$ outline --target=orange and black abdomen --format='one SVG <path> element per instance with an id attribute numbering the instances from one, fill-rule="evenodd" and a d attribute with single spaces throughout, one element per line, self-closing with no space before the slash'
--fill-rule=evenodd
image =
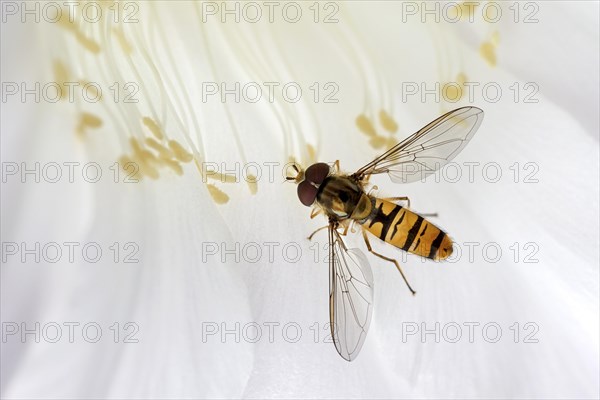
<path id="1" fill-rule="evenodd" d="M 382 240 L 408 252 L 432 259 L 442 260 L 452 255 L 452 241 L 446 233 L 430 222 L 406 208 L 386 200 L 376 198 L 369 196 L 373 205 L 370 215 L 360 222 L 365 229 Z"/>

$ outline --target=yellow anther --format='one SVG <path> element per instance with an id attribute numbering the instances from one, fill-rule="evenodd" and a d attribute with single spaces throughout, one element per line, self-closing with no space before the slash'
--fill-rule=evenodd
<path id="1" fill-rule="evenodd" d="M 174 156 L 172 151 L 161 144 L 154 139 L 152 138 L 146 138 L 145 143 L 151 148 L 158 152 L 160 157 L 166 159 L 172 159 Z"/>
<path id="2" fill-rule="evenodd" d="M 249 174 L 246 179 L 250 189 L 251 193 L 251 194 L 255 195 L 257 192 L 257 177 L 253 175 Z"/>
<path id="3" fill-rule="evenodd" d="M 490 65 L 491 66 L 496 66 L 497 62 L 495 51 L 495 45 L 490 42 L 484 42 L 480 47 L 480 54 Z"/>
<path id="4" fill-rule="evenodd" d="M 307 144 L 307 149 L 309 160 L 312 164 L 313 163 L 316 161 L 316 153 L 315 149 L 311 144 Z"/>
<path id="5" fill-rule="evenodd" d="M 229 196 L 219 189 L 214 185 L 210 184 L 207 184 L 207 187 L 211 196 L 216 203 L 219 204 L 224 204 L 228 202 L 229 200 Z"/>
<path id="6" fill-rule="evenodd" d="M 393 133 L 397 132 L 398 128 L 398 125 L 391 115 L 389 115 L 385 110 L 381 110 L 379 114 L 380 121 L 385 130 L 389 132 Z"/>
<path id="7" fill-rule="evenodd" d="M 367 135 L 372 137 L 376 136 L 376 132 L 370 120 L 363 113 L 356 118 L 356 124 L 360 131 Z"/>
<path id="8" fill-rule="evenodd" d="M 103 122 L 100 118 L 93 114 L 86 112 L 81 112 L 80 119 L 76 130 L 79 135 L 85 134 L 87 128 L 97 129 L 97 128 L 101 127 Z"/>
<path id="9" fill-rule="evenodd" d="M 170 140 L 168 144 L 169 144 L 169 148 L 174 152 L 176 158 L 181 161 L 184 162 L 190 162 L 194 159 L 192 154 L 187 152 L 181 145 L 181 144 L 174 140 Z"/>
<path id="10" fill-rule="evenodd" d="M 143 123 L 151 132 L 158 140 L 162 140 L 164 136 L 162 131 L 160 127 L 152 118 L 148 117 L 144 117 L 142 120 Z"/>
<path id="11" fill-rule="evenodd" d="M 369 142 L 372 147 L 376 149 L 379 149 L 385 146 L 387 142 L 387 138 L 383 136 L 376 136 L 372 138 L 371 138 Z"/>
<path id="12" fill-rule="evenodd" d="M 180 176 L 183 175 L 183 170 L 181 165 L 176 161 L 170 159 L 164 158 L 160 158 L 160 161 L 166 165 L 173 170 L 176 174 Z"/>

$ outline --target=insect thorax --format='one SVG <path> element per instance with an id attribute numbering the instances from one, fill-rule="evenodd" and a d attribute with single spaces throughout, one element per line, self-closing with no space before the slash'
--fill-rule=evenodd
<path id="1" fill-rule="evenodd" d="M 317 201 L 324 209 L 329 216 L 333 216 L 343 220 L 352 216 L 358 208 L 364 208 L 365 200 L 362 198 L 368 198 L 360 185 L 352 179 L 346 176 L 333 175 L 326 178 L 320 186 L 317 196 Z"/>

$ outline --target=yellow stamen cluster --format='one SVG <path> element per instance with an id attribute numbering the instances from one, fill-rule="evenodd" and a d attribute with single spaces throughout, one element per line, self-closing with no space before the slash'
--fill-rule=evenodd
<path id="1" fill-rule="evenodd" d="M 173 171 L 176 175 L 183 176 L 183 168 L 181 163 L 189 163 L 194 159 L 193 154 L 189 153 L 180 143 L 175 140 L 170 140 L 165 144 L 164 135 L 158 124 L 152 119 L 148 117 L 143 117 L 142 122 L 155 137 L 147 137 L 143 140 L 139 140 L 135 137 L 130 138 L 130 142 L 132 153 L 122 156 L 119 160 L 121 167 L 128 172 L 126 167 L 128 163 L 133 163 L 137 166 L 138 170 L 133 178 L 141 179 L 145 177 L 152 179 L 158 179 L 160 175 L 158 171 L 162 168 L 167 168 Z"/>
<path id="2" fill-rule="evenodd" d="M 390 148 L 397 144 L 397 140 L 391 135 L 398 131 L 398 125 L 391 115 L 390 115 L 384 110 L 380 110 L 379 115 L 379 121 L 384 130 L 389 134 L 387 136 L 378 134 L 376 129 L 370 118 L 363 114 L 359 115 L 356 119 L 355 122 L 359 130 L 370 138 L 369 143 L 374 149 Z"/>
<path id="3" fill-rule="evenodd" d="M 177 141 L 172 139 L 168 140 L 157 122 L 149 117 L 142 117 L 142 123 L 153 136 L 140 139 L 134 137 L 130 138 L 131 153 L 118 158 L 121 168 L 133 179 L 142 179 L 146 177 L 154 180 L 159 178 L 161 169 L 169 169 L 180 177 L 184 172 L 182 164 L 194 161 L 199 170 L 203 173 L 193 154 L 187 151 L 183 145 Z M 213 184 L 207 184 L 208 192 L 217 204 L 226 204 L 229 200 L 229 196 Z M 237 182 L 236 176 L 215 171 L 215 172 L 206 173 L 206 177 L 226 183 L 233 183 Z M 256 176 L 250 175 L 248 181 L 252 195 L 257 192 Z"/>

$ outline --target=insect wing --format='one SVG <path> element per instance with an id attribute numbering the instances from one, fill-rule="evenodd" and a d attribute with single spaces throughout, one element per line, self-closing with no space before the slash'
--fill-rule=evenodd
<path id="1" fill-rule="evenodd" d="M 354 360 L 362 348 L 371 321 L 373 302 L 373 275 L 366 256 L 358 249 L 347 249 L 335 227 L 330 223 L 329 230 L 329 250 L 330 296 L 330 321 L 331 333 L 336 349 L 341 356 L 348 361 Z"/>
<path id="2" fill-rule="evenodd" d="M 462 150 L 473 136 L 481 124 L 483 119 L 484 111 L 476 107 L 462 107 L 449 112 L 441 116 L 357 171 L 354 175 L 360 179 L 365 176 L 375 174 L 387 173 L 393 182 L 402 183 L 407 183 L 421 180 L 444 166 Z"/>

